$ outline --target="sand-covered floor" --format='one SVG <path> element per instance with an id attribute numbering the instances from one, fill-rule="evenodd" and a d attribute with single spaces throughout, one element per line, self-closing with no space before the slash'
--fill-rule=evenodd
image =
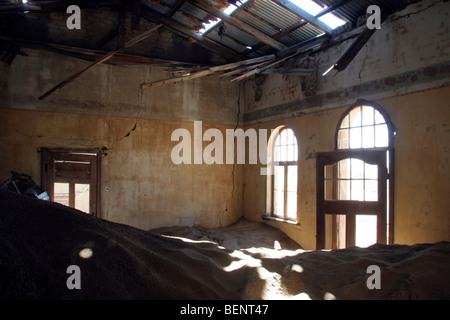
<path id="1" fill-rule="evenodd" d="M 341 250 L 323 251 L 305 251 L 279 231 L 263 224 L 241 221 L 235 225 L 220 229 L 169 227 L 146 231 L 92 217 L 61 205 L 0 191 L 0 299 L 450 299 L 450 242 L 441 242 L 432 244 L 400 245 L 375 245 L 366 249 L 355 247 Z M 366 284 L 369 277 L 367 267 L 376 264 L 380 269 L 381 289 L 369 289 Z M 81 289 L 68 289 L 67 280 L 73 274 L 66 272 L 70 265 L 79 266 Z"/>

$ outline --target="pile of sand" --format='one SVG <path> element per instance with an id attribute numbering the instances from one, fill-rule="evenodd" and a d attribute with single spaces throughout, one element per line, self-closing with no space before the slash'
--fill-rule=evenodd
<path id="1" fill-rule="evenodd" d="M 293 244 L 285 235 L 264 225 L 242 222 L 229 228 L 211 230 L 199 228 L 165 228 L 150 232 L 96 218 L 58 204 L 22 196 L 0 190 L 0 299 L 292 299 L 450 299 L 450 242 L 409 246 L 394 245 L 390 246 L 376 245 L 366 249 L 352 248 L 343 250 L 321 251 L 288 250 Z M 381 272 L 381 289 L 368 290 L 366 283 L 369 276 L 366 269 L 370 265 L 379 265 Z M 70 265 L 79 265 L 81 277 L 81 289 L 68 289 L 66 283 L 71 274 L 66 271 Z M 272 249 L 276 240 L 282 249 Z M 181 240 L 180 236 L 194 238 Z M 154 232 L 170 234 L 165 236 Z"/>

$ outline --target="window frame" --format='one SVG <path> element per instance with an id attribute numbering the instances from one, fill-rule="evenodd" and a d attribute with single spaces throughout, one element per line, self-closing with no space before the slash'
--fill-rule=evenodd
<path id="1" fill-rule="evenodd" d="M 389 227 L 388 231 L 389 237 L 389 243 L 394 243 L 394 192 L 395 180 L 394 182 L 395 174 L 395 156 L 394 139 L 397 133 L 397 129 L 385 109 L 379 104 L 375 102 L 362 99 L 358 99 L 355 103 L 350 106 L 343 112 L 338 120 L 334 138 L 335 148 L 336 151 L 359 150 L 363 151 L 366 150 L 386 150 L 389 154 L 389 162 L 387 168 L 387 180 L 389 190 L 388 193 L 388 210 L 389 214 L 388 223 Z M 339 133 L 342 123 L 346 116 L 350 114 L 351 111 L 357 107 L 361 107 L 363 106 L 368 106 L 373 108 L 381 114 L 385 121 L 388 132 L 388 145 L 384 147 L 365 148 L 361 146 L 361 148 L 353 148 L 339 149 Z"/>
<path id="2" fill-rule="evenodd" d="M 69 207 L 75 208 L 75 199 L 74 197 L 76 184 L 90 184 L 89 197 L 89 212 L 87 213 L 97 217 L 101 217 L 101 150 L 96 148 L 53 148 L 41 147 L 42 154 L 41 163 L 41 182 L 42 188 L 48 192 L 51 201 L 54 201 L 54 183 L 69 183 Z M 62 162 L 80 161 L 89 163 L 89 172 L 85 171 L 62 171 L 58 174 L 55 161 Z"/>
<path id="3" fill-rule="evenodd" d="M 271 135 L 269 140 L 268 157 L 268 172 L 269 172 L 267 180 L 267 199 L 266 214 L 262 219 L 267 219 L 290 223 L 293 224 L 298 224 L 298 202 L 299 178 L 298 180 L 299 172 L 299 146 L 297 137 L 294 130 L 287 126 L 283 125 L 276 128 Z M 290 130 L 292 133 L 295 140 L 295 145 L 297 148 L 296 160 L 287 160 L 275 161 L 274 158 L 276 142 L 281 137 L 281 133 L 286 130 Z M 288 168 L 291 166 L 297 166 L 296 183 L 296 189 L 295 218 L 289 217 L 287 212 L 288 192 Z M 275 166 L 283 167 L 284 180 L 283 197 L 283 216 L 276 214 L 274 206 L 275 202 Z"/>

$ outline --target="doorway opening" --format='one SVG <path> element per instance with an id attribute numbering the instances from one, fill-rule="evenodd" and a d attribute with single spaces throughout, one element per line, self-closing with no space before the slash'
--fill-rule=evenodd
<path id="1" fill-rule="evenodd" d="M 393 235 L 393 203 L 393 137 L 396 131 L 382 108 L 373 104 L 364 103 L 353 106 L 346 111 L 340 119 L 336 133 L 336 151 L 318 156 L 327 159 L 322 159 L 317 163 L 323 167 L 318 170 L 318 177 L 322 176 L 323 181 L 318 181 L 318 185 L 323 183 L 323 194 L 317 196 L 318 206 L 325 206 L 319 202 L 327 202 L 328 209 L 334 212 L 322 212 L 322 214 L 332 214 L 328 232 L 331 236 L 331 247 L 334 249 L 352 246 L 366 247 L 376 243 L 392 243 Z M 326 246 L 324 241 L 321 245 Z"/>
<path id="2" fill-rule="evenodd" d="M 57 202 L 95 216 L 99 215 L 100 211 L 100 166 L 101 152 L 97 149 L 59 149 L 42 148 L 42 187 L 48 192 L 51 201 Z"/>

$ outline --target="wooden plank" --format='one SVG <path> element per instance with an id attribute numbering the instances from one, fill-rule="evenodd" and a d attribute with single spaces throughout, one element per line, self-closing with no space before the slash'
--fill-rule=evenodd
<path id="1" fill-rule="evenodd" d="M 292 68 L 291 68 L 279 68 L 275 69 L 269 69 L 262 72 L 260 73 L 267 74 L 293 74 L 306 76 L 311 74 L 311 73 L 315 71 L 315 69 Z"/>
<path id="2" fill-rule="evenodd" d="M 360 214 L 377 215 L 380 209 L 380 203 L 383 205 L 384 204 L 378 201 L 363 201 L 341 200 L 324 200 L 324 212 L 327 214 Z"/>
<path id="3" fill-rule="evenodd" d="M 214 72 L 228 70 L 248 65 L 255 64 L 262 62 L 268 61 L 269 60 L 273 60 L 276 56 L 273 54 L 269 54 L 271 55 L 267 55 L 255 58 L 245 60 L 228 64 L 217 66 L 211 67 L 208 69 Z"/>
<path id="4" fill-rule="evenodd" d="M 277 65 L 282 62 L 293 57 L 297 55 L 297 53 L 295 53 L 288 56 L 277 60 L 267 65 L 260 67 L 258 67 L 238 77 L 231 80 L 232 82 L 236 81 L 240 81 L 245 79 L 249 77 L 262 72 Z"/>
<path id="5" fill-rule="evenodd" d="M 38 99 L 41 100 L 47 97 L 70 83 L 88 72 L 97 66 L 111 58 L 118 51 L 116 50 L 115 50 L 108 53 L 104 56 L 97 60 L 86 68 L 82 70 L 71 76 L 54 87 L 39 97 Z"/>
<path id="6" fill-rule="evenodd" d="M 219 18 L 223 21 L 247 33 L 260 41 L 265 43 L 269 45 L 278 50 L 283 50 L 287 48 L 285 45 L 275 40 L 271 37 L 251 26 L 238 19 L 223 12 L 218 9 L 203 2 L 188 0 L 188 2 L 208 13 L 209 13 Z"/>
<path id="7" fill-rule="evenodd" d="M 314 48 L 322 44 L 328 40 L 328 36 L 322 36 L 309 41 L 290 47 L 285 50 L 276 53 L 276 59 L 274 59 L 274 62 L 263 67 L 254 69 L 246 73 L 241 76 L 234 79 L 231 81 L 240 81 L 271 68 L 286 60 L 287 60 L 296 56 L 301 56 L 299 57 L 305 56 Z"/>
<path id="8" fill-rule="evenodd" d="M 364 30 L 346 51 L 344 54 L 332 68 L 339 71 L 338 72 L 345 70 L 348 65 L 349 65 L 375 32 L 378 29 L 368 29 L 366 26 Z M 384 10 L 381 13 L 381 22 L 384 22 L 391 12 Z"/>
<path id="9" fill-rule="evenodd" d="M 71 179 L 69 178 L 84 179 L 90 179 L 90 163 L 85 163 L 67 162 L 60 162 L 56 161 L 54 165 L 55 165 L 55 178 L 66 178 Z"/>
<path id="10" fill-rule="evenodd" d="M 124 46 L 126 48 L 130 47 L 141 41 L 142 41 L 147 38 L 155 31 L 162 27 L 162 24 L 159 24 L 143 32 L 126 42 Z"/>
<path id="11" fill-rule="evenodd" d="M 258 65 L 274 58 L 274 55 L 268 55 L 266 56 L 259 57 L 237 62 L 208 68 L 207 70 L 203 70 L 192 73 L 188 73 L 180 76 L 168 78 L 152 82 L 151 83 L 141 84 L 141 88 L 148 88 L 156 86 L 161 85 L 185 81 L 202 77 L 209 75 L 216 72 L 233 69 L 251 64 L 256 64 Z"/>
<path id="12" fill-rule="evenodd" d="M 236 69 L 225 73 L 219 76 L 222 77 L 226 77 L 233 76 L 237 74 L 241 74 L 246 73 L 254 69 L 268 64 L 268 62 L 261 62 L 261 63 L 245 67 Z"/>
<path id="13" fill-rule="evenodd" d="M 194 79 L 206 76 L 212 73 L 212 71 L 208 70 L 202 70 L 204 71 L 200 71 L 183 75 L 178 77 L 167 78 L 165 79 L 152 82 L 151 83 L 141 84 L 141 88 L 148 88 L 156 86 L 161 85 L 180 82 Z"/>
<path id="14" fill-rule="evenodd" d="M 298 15 L 307 21 L 311 24 L 320 29 L 331 35 L 333 29 L 329 26 L 314 16 L 310 14 L 306 11 L 288 0 L 271 0 L 274 2 L 278 4 L 292 12 Z"/>

